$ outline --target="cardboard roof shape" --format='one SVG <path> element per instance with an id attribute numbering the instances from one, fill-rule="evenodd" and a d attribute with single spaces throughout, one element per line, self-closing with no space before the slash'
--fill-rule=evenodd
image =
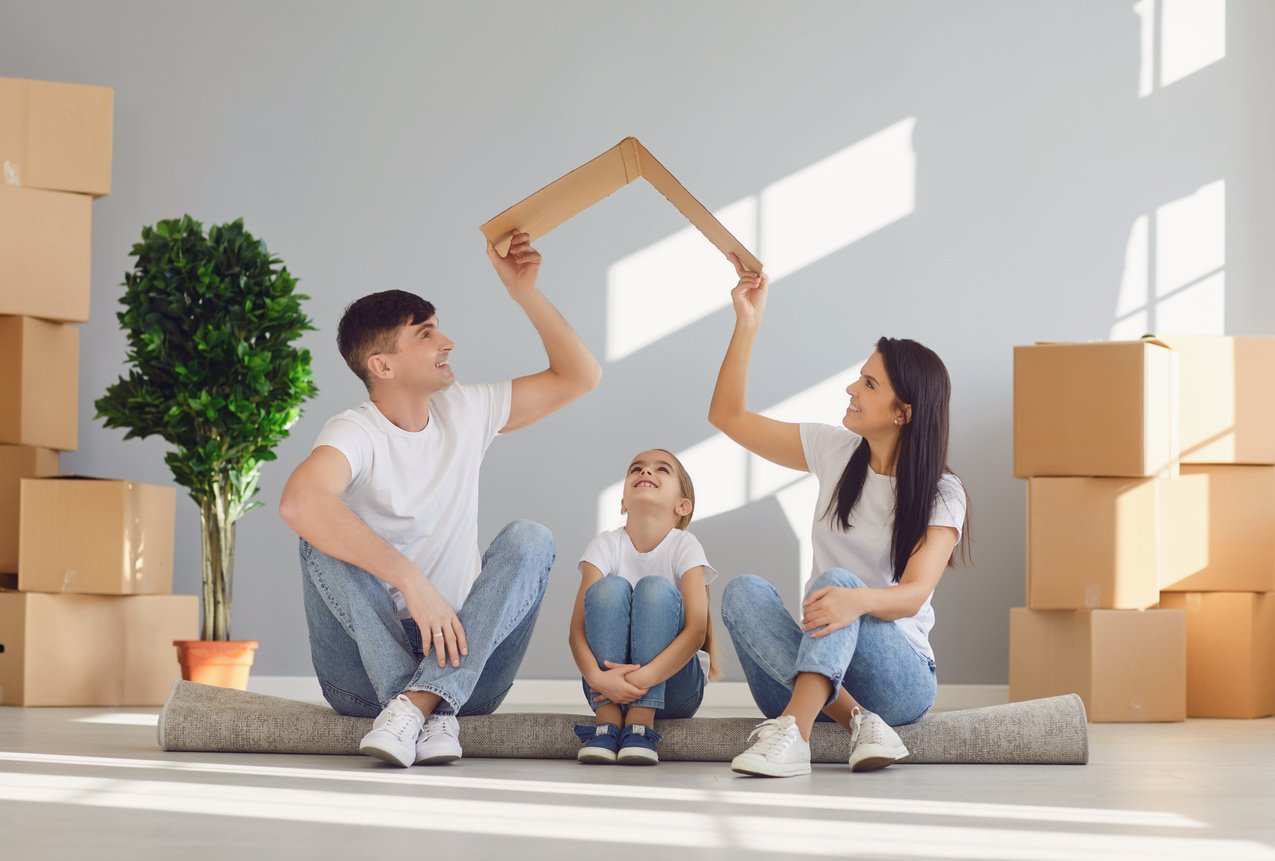
<path id="1" fill-rule="evenodd" d="M 734 252 L 748 270 L 762 272 L 762 263 L 738 240 L 634 137 L 627 137 L 614 147 L 524 199 L 484 224 L 480 229 L 501 256 L 506 256 L 514 230 L 529 233 L 533 241 L 638 178 L 644 178 L 667 199 L 715 246 L 724 253 Z"/>

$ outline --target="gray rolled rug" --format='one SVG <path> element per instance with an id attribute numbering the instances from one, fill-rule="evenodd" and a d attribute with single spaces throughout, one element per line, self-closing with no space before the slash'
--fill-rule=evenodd
<path id="1" fill-rule="evenodd" d="M 180 681 L 175 684 L 158 722 L 159 747 L 168 751 L 321 754 L 356 755 L 361 737 L 370 729 L 371 719 L 340 716 L 327 706 Z M 969 710 L 934 713 L 897 731 L 911 752 L 906 763 L 1025 764 L 1086 764 L 1088 756 L 1087 718 L 1081 699 L 1075 694 Z M 465 757 L 574 759 L 580 745 L 572 729 L 578 723 L 592 723 L 592 716 L 543 713 L 502 713 L 459 718 Z M 660 747 L 661 760 L 728 762 L 745 749 L 748 735 L 759 720 L 747 718 L 693 718 L 657 722 L 656 729 L 664 735 Z M 849 754 L 849 734 L 837 725 L 818 723 L 811 737 L 813 763 L 845 762 Z"/>

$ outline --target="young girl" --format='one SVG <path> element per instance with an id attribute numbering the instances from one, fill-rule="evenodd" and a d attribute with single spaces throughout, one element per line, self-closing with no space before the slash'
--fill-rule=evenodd
<path id="1" fill-rule="evenodd" d="M 813 569 L 799 621 L 791 618 L 774 586 L 757 576 L 736 577 L 723 592 L 722 614 L 755 700 L 767 719 L 752 732 L 753 745 L 732 761 L 734 772 L 779 777 L 810 773 L 810 728 L 821 713 L 851 732 L 850 768 L 858 772 L 886 767 L 909 754 L 893 727 L 917 721 L 933 704 L 936 691 L 935 659 L 927 637 L 935 621 L 930 599 L 968 525 L 966 496 L 962 484 L 947 467 L 950 379 L 938 355 L 912 340 L 881 338 L 858 378 L 847 387 L 848 402 L 841 427 L 780 422 L 748 410 L 745 397 L 748 363 L 767 297 L 767 277 L 747 271 L 732 255 L 740 279 L 732 294 L 737 324 L 713 396 L 709 420 L 743 447 L 773 462 L 816 475 L 820 489 L 812 520 Z"/>
<path id="2" fill-rule="evenodd" d="M 689 718 L 701 704 L 706 678 L 717 679 L 707 586 L 718 574 L 708 563 L 700 543 L 686 530 L 694 509 L 694 490 L 690 477 L 678 459 L 668 451 L 657 449 L 639 453 L 629 466 L 623 488 L 621 513 L 627 515 L 626 526 L 598 535 L 586 549 L 579 564 L 582 579 L 571 621 L 569 643 L 582 674 L 586 698 L 596 715 L 596 725 L 575 728 L 583 744 L 577 758 L 581 763 L 656 765 L 659 736 L 652 728 L 655 718 Z"/>

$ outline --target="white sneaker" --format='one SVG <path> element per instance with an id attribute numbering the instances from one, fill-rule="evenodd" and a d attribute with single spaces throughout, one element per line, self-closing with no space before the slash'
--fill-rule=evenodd
<path id="1" fill-rule="evenodd" d="M 745 752 L 734 758 L 731 765 L 732 771 L 743 774 L 772 777 L 787 777 L 811 773 L 809 743 L 801 738 L 793 716 L 787 715 L 779 718 L 766 720 L 753 729 L 748 740 L 755 743 Z"/>
<path id="2" fill-rule="evenodd" d="M 848 762 L 852 771 L 859 772 L 884 768 L 908 756 L 909 752 L 896 732 L 877 715 L 856 707 L 852 712 L 851 751 Z"/>
<path id="3" fill-rule="evenodd" d="M 360 742 L 360 752 L 377 758 L 391 764 L 407 768 L 415 759 L 417 741 L 425 720 L 419 709 L 401 693 L 386 706 L 374 720 L 373 727 Z"/>
<path id="4" fill-rule="evenodd" d="M 459 740 L 459 723 L 453 714 L 440 714 L 434 713 L 425 721 L 415 745 L 415 764 L 439 764 L 453 761 L 462 758 L 462 750 Z"/>

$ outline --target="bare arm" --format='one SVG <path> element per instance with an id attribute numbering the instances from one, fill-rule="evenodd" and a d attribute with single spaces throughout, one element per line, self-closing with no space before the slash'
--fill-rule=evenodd
<path id="1" fill-rule="evenodd" d="M 908 562 L 898 584 L 887 588 L 857 588 L 829 587 L 812 592 L 803 604 L 802 629 L 806 631 L 818 629 L 812 636 L 820 637 L 846 626 L 865 614 L 888 622 L 916 615 L 940 581 L 958 539 L 956 529 L 946 526 L 930 526 Z"/>
<path id="2" fill-rule="evenodd" d="M 392 586 L 402 594 L 412 617 L 420 627 L 427 655 L 434 648 L 441 667 L 450 653 L 453 666 L 459 666 L 459 658 L 468 652 L 463 627 L 454 611 L 424 574 L 409 560 L 384 540 L 348 507 L 341 496 L 351 479 L 350 463 L 338 449 L 325 445 L 318 447 L 293 471 L 282 493 L 279 510 L 281 518 L 309 544 L 326 554 L 362 569 Z M 444 632 L 443 644 L 434 641 L 431 631 Z"/>
<path id="3" fill-rule="evenodd" d="M 683 600 L 685 625 L 671 643 L 652 660 L 628 676 L 630 682 L 646 688 L 667 680 L 683 668 L 704 645 L 707 630 L 709 606 L 703 566 L 696 566 L 683 574 L 680 580 L 679 587 Z"/>
<path id="4" fill-rule="evenodd" d="M 501 431 L 506 432 L 525 427 L 557 411 L 597 386 L 601 376 L 601 366 L 560 313 L 535 286 L 542 256 L 529 245 L 529 235 L 515 232 L 508 255 L 503 259 L 488 245 L 489 258 L 510 295 L 524 311 L 542 340 L 549 362 L 546 371 L 514 379 L 509 419 Z"/>
<path id="5" fill-rule="evenodd" d="M 710 423 L 747 450 L 777 464 L 804 472 L 809 471 L 801 442 L 799 425 L 770 418 L 747 409 L 746 398 L 748 367 L 767 296 L 767 276 L 745 270 L 736 257 L 731 255 L 740 279 L 731 294 L 736 313 L 736 325 L 719 373 L 708 416 Z"/>

